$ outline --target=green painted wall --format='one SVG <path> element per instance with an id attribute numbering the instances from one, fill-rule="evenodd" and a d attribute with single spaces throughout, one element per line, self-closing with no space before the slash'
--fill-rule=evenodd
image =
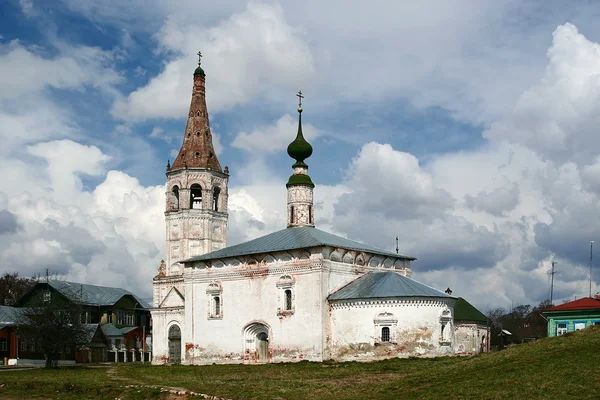
<path id="1" fill-rule="evenodd" d="M 576 311 L 546 312 L 545 314 L 548 321 L 548 337 L 554 337 L 557 333 L 557 325 L 561 323 L 566 323 L 567 327 L 567 333 L 575 331 L 575 322 L 584 322 L 586 328 L 595 324 L 600 324 L 600 310 L 585 310 L 583 311 L 579 310 Z"/>

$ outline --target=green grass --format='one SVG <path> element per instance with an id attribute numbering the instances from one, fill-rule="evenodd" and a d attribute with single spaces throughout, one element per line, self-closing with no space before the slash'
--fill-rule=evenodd
<path id="1" fill-rule="evenodd" d="M 553 398 L 572 399 L 598 398 L 600 390 L 600 328 L 589 328 L 584 331 L 516 346 L 504 351 L 472 357 L 453 357 L 429 359 L 397 359 L 368 363 L 313 363 L 307 362 L 253 366 L 243 365 L 179 366 L 117 365 L 106 368 L 65 368 L 53 371 L 39 369 L 22 371 L 0 371 L 0 398 L 15 399 L 78 399 L 91 398 L 130 399 L 171 398 L 157 388 L 145 387 L 126 388 L 125 385 L 139 385 L 182 388 L 219 397 L 241 399 L 399 399 L 545 399 Z"/>

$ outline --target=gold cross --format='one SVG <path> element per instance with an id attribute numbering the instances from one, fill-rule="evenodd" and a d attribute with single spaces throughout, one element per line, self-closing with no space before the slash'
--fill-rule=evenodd
<path id="1" fill-rule="evenodd" d="M 305 97 L 303 96 L 301 91 L 300 90 L 296 96 L 299 97 L 299 108 L 303 107 L 302 106 L 302 99 Z"/>
<path id="2" fill-rule="evenodd" d="M 198 59 L 198 63 L 199 67 L 201 65 L 201 61 L 202 55 L 200 51 L 197 53 L 197 54 L 199 58 Z"/>

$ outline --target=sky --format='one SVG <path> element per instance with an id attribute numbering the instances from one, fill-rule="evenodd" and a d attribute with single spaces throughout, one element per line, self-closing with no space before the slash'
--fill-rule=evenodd
<path id="1" fill-rule="evenodd" d="M 228 244 L 233 245 L 285 227 L 286 188 L 293 162 L 284 151 L 297 132 L 297 90 L 303 91 L 303 131 L 315 150 L 307 162 L 315 187 L 315 220 L 318 228 L 392 251 L 398 235 L 400 253 L 415 257 L 413 278 L 442 290 L 448 287 L 483 310 L 520 304 L 536 304 L 550 297 L 550 262 L 556 261 L 554 303 L 589 296 L 590 241 L 600 239 L 600 85 L 600 4 L 588 1 L 382 1 L 328 0 L 283 1 L 33 0 L 8 0 L 0 3 L 0 270 L 31 277 L 49 271 L 72 281 L 127 288 L 150 301 L 152 280 L 165 253 L 165 166 L 175 158 L 183 138 L 198 50 L 203 54 L 211 128 L 220 163 L 230 169 Z M 592 294 L 600 292 L 600 261 L 592 274 Z"/>

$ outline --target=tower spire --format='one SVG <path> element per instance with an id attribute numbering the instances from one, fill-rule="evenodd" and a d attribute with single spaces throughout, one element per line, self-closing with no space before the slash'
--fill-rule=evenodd
<path id="1" fill-rule="evenodd" d="M 297 94 L 299 100 L 298 109 L 299 116 L 298 131 L 295 140 L 291 142 L 287 149 L 288 155 L 297 161 L 292 165 L 293 173 L 290 177 L 286 185 L 288 194 L 288 227 L 303 226 L 307 226 L 314 227 L 314 219 L 313 192 L 314 184 L 308 174 L 308 166 L 304 161 L 311 156 L 313 151 L 312 147 L 305 139 L 303 135 L 301 118 L 302 112 L 302 100 L 304 97 L 300 90 Z"/>
<path id="2" fill-rule="evenodd" d="M 192 98 L 182 145 L 178 155 L 171 166 L 171 170 L 175 170 L 187 168 L 203 168 L 223 172 L 218 160 L 213 146 L 205 95 L 205 72 L 200 66 L 202 54 L 198 51 L 198 66 L 195 70 L 193 75 L 194 83 L 192 93 Z"/>

